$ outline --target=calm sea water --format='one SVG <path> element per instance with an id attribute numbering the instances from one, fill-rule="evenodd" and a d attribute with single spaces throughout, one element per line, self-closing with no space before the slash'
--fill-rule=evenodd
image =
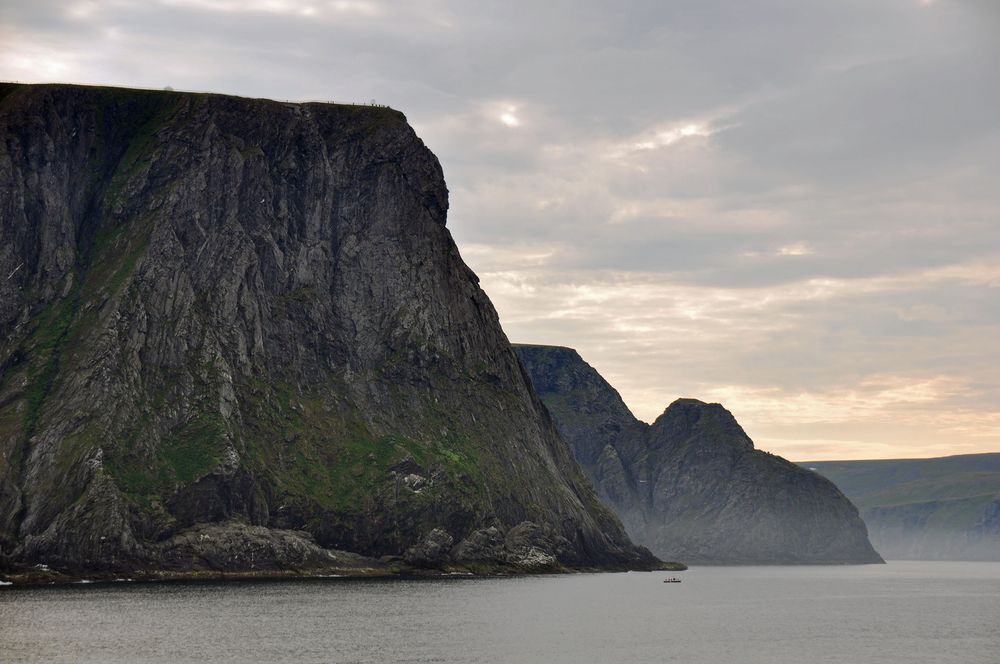
<path id="1" fill-rule="evenodd" d="M 569 662 L 800 663 L 1000 663 L 1000 563 L 895 562 L 884 566 L 697 568 L 679 574 L 682 584 L 662 584 L 667 573 L 594 574 L 519 578 L 367 581 L 339 579 L 295 582 L 199 584 L 124 584 L 25 589 L 0 588 L 0 662 Z"/>

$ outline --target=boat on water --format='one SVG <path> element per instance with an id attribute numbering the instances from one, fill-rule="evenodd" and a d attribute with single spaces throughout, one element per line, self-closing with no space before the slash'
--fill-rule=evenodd
<path id="1" fill-rule="evenodd" d="M 663 583 L 679 583 L 682 581 L 681 580 L 675 577 L 671 577 L 664 579 Z"/>

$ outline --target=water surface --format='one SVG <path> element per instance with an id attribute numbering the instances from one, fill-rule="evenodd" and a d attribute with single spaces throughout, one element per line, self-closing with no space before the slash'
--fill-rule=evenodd
<path id="1" fill-rule="evenodd" d="M 303 582 L 85 585 L 54 588 L 0 588 L 0 662 L 560 662 L 809 663 L 933 663 L 996 664 L 1000 661 L 1000 563 L 907 562 L 884 565 L 831 567 L 701 567 L 678 574 L 682 584 L 662 584 L 668 573 L 595 574 L 491 579 L 373 580 L 329 579 Z"/>

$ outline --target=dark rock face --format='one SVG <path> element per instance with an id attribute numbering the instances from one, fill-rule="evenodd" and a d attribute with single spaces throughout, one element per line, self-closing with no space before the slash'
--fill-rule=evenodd
<path id="1" fill-rule="evenodd" d="M 546 346 L 514 345 L 536 389 L 603 500 L 617 511 L 630 535 L 663 559 L 708 564 L 770 564 L 869 563 L 882 561 L 869 542 L 857 509 L 827 480 L 781 458 L 754 449 L 753 443 L 729 412 L 718 404 L 708 404 L 692 399 L 678 399 L 651 426 L 636 420 L 614 389 L 572 349 Z"/>
<path id="2" fill-rule="evenodd" d="M 327 548 L 395 557 L 432 539 L 428 554 L 460 565 L 451 549 L 480 551 L 480 532 L 493 528 L 503 537 L 523 523 L 539 528 L 560 566 L 651 566 L 652 555 L 630 543 L 614 515 L 601 505 L 538 401 L 475 276 L 463 263 L 445 225 L 447 193 L 439 164 L 398 112 L 384 108 L 282 103 L 208 95 L 61 86 L 4 86 L 0 97 L 0 560 L 84 570 L 227 565 L 244 545 L 258 551 L 256 566 L 299 566 Z M 229 529 L 231 537 L 191 538 L 206 524 Z M 519 550 L 502 544 L 491 556 L 501 563 Z"/>

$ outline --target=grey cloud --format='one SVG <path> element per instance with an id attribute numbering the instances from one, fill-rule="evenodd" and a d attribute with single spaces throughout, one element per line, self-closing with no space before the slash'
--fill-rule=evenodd
<path id="1" fill-rule="evenodd" d="M 371 2 L 377 12 L 333 12 L 326 0 L 306 3 L 317 12 L 219 11 L 194 2 L 101 2 L 74 14 L 76 4 L 45 0 L 0 4 L 0 77 L 46 79 L 68 76 L 79 82 L 206 90 L 284 99 L 377 100 L 402 109 L 442 162 L 453 198 L 449 226 L 496 304 L 512 339 L 578 346 L 646 416 L 679 395 L 729 397 L 732 407 L 779 446 L 798 436 L 813 457 L 822 445 L 885 456 L 892 428 L 870 412 L 862 424 L 785 422 L 782 400 L 829 413 L 842 393 L 844 408 L 859 408 L 875 374 L 928 383 L 935 399 L 919 405 L 943 420 L 974 419 L 979 437 L 927 425 L 913 449 L 946 451 L 949 437 L 966 447 L 990 432 L 1000 388 L 981 358 L 998 356 L 997 282 L 929 278 L 935 269 L 985 264 L 1000 253 L 1000 40 L 1000 10 L 993 0 L 939 0 L 925 7 L 917 0 L 634 0 L 625 4 L 587 0 L 547 2 Z M 837 297 L 798 297 L 825 279 L 848 284 Z M 657 137 L 687 123 L 702 129 L 681 139 Z M 506 126 L 499 120 L 507 105 L 516 106 L 519 127 Z M 914 431 L 898 427 L 899 436 L 915 442 Z"/>

